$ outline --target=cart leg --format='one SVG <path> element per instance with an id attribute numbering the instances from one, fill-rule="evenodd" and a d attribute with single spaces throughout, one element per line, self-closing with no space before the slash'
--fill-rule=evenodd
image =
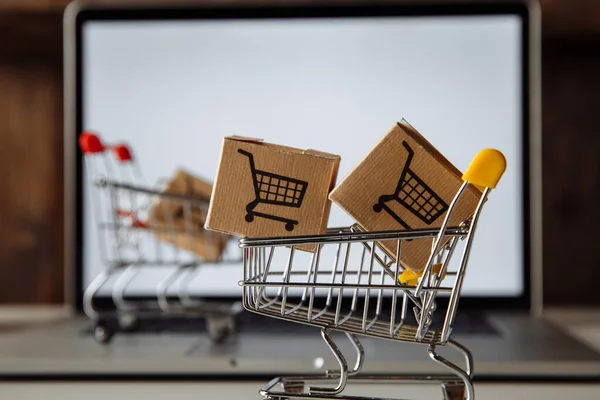
<path id="1" fill-rule="evenodd" d="M 88 286 L 85 290 L 83 296 L 83 309 L 87 317 L 93 321 L 97 321 L 100 317 L 99 313 L 96 309 L 93 301 L 96 294 L 103 285 L 107 282 L 114 272 L 120 268 L 113 266 L 105 271 L 99 274 Z"/>
<path id="2" fill-rule="evenodd" d="M 326 371 L 327 377 L 334 377 L 339 376 L 338 384 L 334 388 L 328 387 L 309 387 L 309 392 L 313 392 L 331 394 L 339 394 L 344 390 L 348 377 L 348 366 L 347 361 L 330 335 L 328 329 L 322 329 L 321 332 L 322 337 L 332 352 L 338 362 L 340 367 L 340 371 Z"/>
<path id="3" fill-rule="evenodd" d="M 186 266 L 179 266 L 158 283 L 157 288 L 157 301 L 160 309 L 166 313 L 170 312 L 172 305 L 168 298 L 168 290 L 180 277 L 182 273 L 186 270 Z"/>
<path id="4" fill-rule="evenodd" d="M 461 344 L 453 340 L 449 340 L 448 343 L 462 354 L 465 359 L 466 372 L 468 376 L 472 379 L 472 375 L 473 367 L 474 362 L 472 354 L 469 349 L 464 346 Z"/>
<path id="5" fill-rule="evenodd" d="M 346 332 L 347 336 L 353 345 L 357 353 L 356 363 L 353 369 L 348 371 L 348 375 L 351 376 L 355 375 L 359 373 L 362 367 L 364 359 L 364 349 L 362 345 L 356 335 L 351 333 Z"/>
<path id="6" fill-rule="evenodd" d="M 445 400 L 463 400 L 465 393 L 465 385 L 461 382 L 443 382 L 442 385 L 442 392 Z"/>
<path id="7" fill-rule="evenodd" d="M 109 344 L 114 335 L 115 330 L 111 325 L 94 306 L 94 299 L 97 292 L 112 275 L 116 271 L 118 270 L 118 267 L 114 266 L 100 274 L 91 282 L 84 292 L 83 299 L 83 308 L 85 313 L 92 322 L 93 334 L 94 339 L 99 343 L 104 344 Z"/>
<path id="8" fill-rule="evenodd" d="M 433 344 L 428 347 L 428 353 L 431 359 L 449 369 L 457 375 L 462 381 L 462 383 L 450 382 L 445 382 L 454 385 L 463 385 L 466 396 L 458 399 L 463 400 L 475 400 L 474 390 L 470 374 L 459 367 L 437 353 Z M 449 387 L 450 391 L 448 395 L 456 395 L 458 389 Z M 453 343 L 464 355 L 465 348 L 461 346 L 460 347 Z M 457 397 L 450 397 L 451 400 L 453 400 Z M 444 386 L 445 396 L 447 395 Z M 471 365 L 467 365 L 468 370 Z"/>

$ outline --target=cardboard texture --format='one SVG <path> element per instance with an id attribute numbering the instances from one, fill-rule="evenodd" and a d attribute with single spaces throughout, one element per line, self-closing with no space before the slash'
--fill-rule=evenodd
<path id="1" fill-rule="evenodd" d="M 439 228 L 443 221 L 448 207 L 462 183 L 461 172 L 455 167 L 421 135 L 404 120 L 395 125 L 368 154 L 342 181 L 330 194 L 330 199 L 351 216 L 365 231 L 373 231 L 430 228 Z M 417 273 L 424 268 L 430 254 L 432 241 L 420 239 L 402 243 L 401 263 L 404 267 Z M 451 226 L 457 226 L 472 215 L 481 194 L 478 190 L 470 184 L 457 206 L 450 221 Z M 384 248 L 395 260 L 396 252 L 395 243 L 381 242 Z"/>
<path id="2" fill-rule="evenodd" d="M 239 137 L 226 137 L 224 141 L 206 225 L 208 229 L 234 234 L 245 237 L 268 237 L 310 235 L 320 234 L 326 231 L 331 204 L 328 195 L 335 184 L 340 160 L 339 156 L 312 150 L 301 150 L 288 147 L 265 143 L 259 140 Z"/>
<path id="3" fill-rule="evenodd" d="M 180 248 L 194 253 L 205 261 L 217 261 L 220 257 L 230 236 L 204 229 L 212 188 L 211 184 L 182 170 L 178 170 L 170 181 L 165 186 L 164 193 L 188 196 L 197 200 L 203 200 L 202 203 L 190 202 L 161 196 L 152 206 L 149 213 L 149 225 L 154 234 L 159 240 L 170 243 Z M 191 223 L 186 223 L 185 216 L 189 213 Z"/>

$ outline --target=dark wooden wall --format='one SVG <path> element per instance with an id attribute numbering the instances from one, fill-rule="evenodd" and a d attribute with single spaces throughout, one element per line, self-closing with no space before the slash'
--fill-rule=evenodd
<path id="1" fill-rule="evenodd" d="M 59 303 L 63 301 L 62 121 L 62 61 L 61 14 L 67 0 L 0 0 L 0 170 L 5 172 L 0 198 L 0 303 Z M 598 236 L 594 228 L 600 220 L 596 203 L 600 198 L 599 134 L 596 121 L 600 108 L 600 2 L 592 0 L 542 0 L 543 20 L 543 101 L 544 243 L 545 273 L 544 278 L 545 300 L 546 304 L 600 304 L 600 291 L 593 287 L 600 277 L 600 264 L 595 253 Z"/>
<path id="2" fill-rule="evenodd" d="M 58 303 L 63 301 L 63 261 L 62 120 L 62 69 L 60 11 L 40 12 L 34 10 L 16 11 L 2 10 L 0 4 L 0 170 L 4 176 L 0 197 L 0 303 L 14 302 L 25 303 Z"/>
<path id="3" fill-rule="evenodd" d="M 599 203 L 600 199 L 600 127 L 598 123 L 600 108 L 600 37 L 586 37 L 574 39 L 557 38 L 543 42 L 543 162 L 544 274 L 545 301 L 554 304 L 600 304 L 600 290 L 594 286 L 600 279 L 600 262 L 597 254 L 600 236 L 597 231 L 600 221 Z"/>

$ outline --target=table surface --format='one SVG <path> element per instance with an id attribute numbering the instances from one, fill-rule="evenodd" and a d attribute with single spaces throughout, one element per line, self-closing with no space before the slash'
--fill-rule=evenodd
<path id="1" fill-rule="evenodd" d="M 75 399 L 96 400 L 118 399 L 163 400 L 171 398 L 179 400 L 218 399 L 236 400 L 261 399 L 258 390 L 265 383 L 253 382 L 152 383 L 148 382 L 138 383 L 18 383 L 0 384 L 0 399 L 39 399 L 50 400 Z M 500 384 L 475 384 L 476 398 L 483 400 L 532 400 L 542 399 L 595 400 L 600 398 L 600 385 L 584 384 Z M 371 396 L 382 396 L 406 399 L 443 399 L 439 387 L 418 385 L 358 385 L 352 388 L 352 394 Z"/>
<path id="2" fill-rule="evenodd" d="M 253 381 L 216 382 L 212 381 L 193 382 L 6 382 L 0 383 L 0 400 L 21 398 L 25 400 L 32 399 L 58 400 L 83 397 L 87 400 L 125 399 L 162 400 L 176 396 L 177 400 L 208 398 L 219 398 L 231 400 L 246 399 L 260 399 L 258 391 L 265 382 Z M 477 398 L 489 400 L 509 399 L 513 400 L 550 399 L 588 400 L 600 399 L 600 383 L 480 383 L 475 385 Z M 585 343 L 600 351 L 600 309 L 585 310 L 561 309 L 555 309 L 547 311 L 546 316 L 550 321 Z M 439 387 L 432 385 L 419 385 L 415 384 L 401 385 L 373 385 L 361 384 L 348 387 L 350 394 L 369 396 L 382 396 L 399 398 L 442 399 Z M 54 319 L 63 317 L 68 313 L 64 309 L 52 307 L 0 307 L 0 333 L 4 327 L 13 327 L 17 325 L 32 325 Z"/>

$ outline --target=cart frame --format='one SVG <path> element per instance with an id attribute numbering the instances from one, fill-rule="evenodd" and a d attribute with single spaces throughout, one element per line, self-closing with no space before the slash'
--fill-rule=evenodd
<path id="1" fill-rule="evenodd" d="M 260 394 L 266 399 L 365 399 L 342 394 L 349 380 L 375 382 L 383 380 L 399 381 L 414 380 L 441 383 L 445 400 L 474 400 L 475 395 L 472 381 L 473 359 L 469 350 L 450 338 L 476 229 L 483 207 L 491 190 L 495 187 L 505 169 L 505 159 L 497 150 L 484 150 L 477 155 L 450 205 L 439 229 L 414 229 L 402 231 L 362 232 L 358 226 L 330 231 L 323 235 L 271 238 L 241 239 L 240 245 L 244 250 L 244 280 L 239 282 L 243 289 L 243 305 L 249 311 L 277 318 L 320 328 L 322 337 L 337 361 L 340 369 L 306 377 L 278 377 L 261 389 Z M 451 374 L 422 377 L 396 375 L 372 377 L 359 375 L 365 353 L 356 335 L 411 343 L 427 347 L 427 353 L 432 360 L 448 369 Z M 416 285 L 400 285 L 402 243 L 411 240 L 432 240 L 431 252 Z M 473 215 L 459 226 L 450 227 L 449 222 L 460 199 L 470 183 L 484 188 Z M 331 330 L 343 331 L 353 344 L 357 354 L 355 368 L 349 369 L 346 359 L 330 335 Z M 441 327 L 435 327 L 433 319 L 437 306 L 436 297 L 443 292 L 450 295 Z M 464 357 L 464 366 L 458 366 L 439 354 L 436 349 L 448 345 L 458 351 Z M 300 270 L 294 260 L 298 246 L 314 248 L 308 267 Z M 332 246 L 336 248 L 332 269 L 327 270 L 320 269 L 322 249 Z M 274 252 L 282 250 L 287 252 L 287 262 L 281 272 L 273 270 Z M 449 264 L 459 242 L 465 242 L 457 271 L 449 271 Z M 382 314 L 384 292 L 392 295 L 389 316 Z M 316 291 L 327 294 L 324 308 L 318 310 L 315 304 Z M 381 242 L 396 241 L 396 253 L 392 256 L 383 249 Z M 350 261 L 350 251 L 357 247 L 363 251 L 359 261 Z M 303 289 L 302 295 L 298 301 L 287 294 L 293 289 Z M 350 307 L 342 307 L 345 291 L 351 293 Z M 408 318 L 409 304 L 415 316 L 415 323 L 411 323 Z M 448 275 L 455 279 L 452 285 L 441 285 Z M 347 282 L 351 274 L 358 276 L 355 282 Z M 434 264 L 441 264 L 441 270 L 434 272 Z M 398 294 L 403 294 L 402 303 L 398 306 Z M 377 294 L 376 300 L 371 297 L 372 292 Z M 325 381 L 325 386 L 317 384 Z"/>

